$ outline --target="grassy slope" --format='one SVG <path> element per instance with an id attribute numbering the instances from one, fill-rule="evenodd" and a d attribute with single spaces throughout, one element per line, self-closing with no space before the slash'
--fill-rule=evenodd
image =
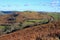
<path id="1" fill-rule="evenodd" d="M 56 20 L 60 19 L 60 13 L 46 13 L 49 15 L 53 16 L 55 20 Z"/>
<path id="2" fill-rule="evenodd" d="M 4 29 L 6 27 L 4 26 L 0 26 L 0 29 Z"/>

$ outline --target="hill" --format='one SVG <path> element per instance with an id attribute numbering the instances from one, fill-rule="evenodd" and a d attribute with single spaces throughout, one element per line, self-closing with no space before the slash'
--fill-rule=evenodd
<path id="1" fill-rule="evenodd" d="M 60 38 L 60 28 L 59 30 L 60 26 L 60 22 L 58 21 L 59 22 L 47 23 L 49 24 L 40 25 L 33 27 L 28 28 L 14 32 L 14 33 L 7 34 L 2 36 L 0 36 L 0 40 L 59 40 Z M 57 23 L 58 23 L 58 24 L 57 25 Z"/>
<path id="2" fill-rule="evenodd" d="M 7 39 L 6 40 L 9 40 L 8 38 L 10 38 L 10 40 L 14 40 L 15 39 L 15 40 L 24 40 L 25 39 L 26 40 L 30 39 L 30 40 L 46 40 L 47 39 L 48 40 L 48 38 L 50 38 L 49 40 L 52 40 L 53 39 L 53 40 L 56 40 L 59 39 L 59 36 L 57 36 L 57 35 L 60 35 L 58 34 L 60 32 L 59 28 L 60 28 L 60 16 L 59 16 L 60 14 L 59 13 L 48 13 L 46 12 L 45 14 L 44 12 L 31 12 L 31 11 L 24 11 L 24 12 L 12 12 L 11 14 L 5 14 L 0 16 L 0 36 L 2 36 L 2 37 L 0 37 L 1 40 L 4 40 L 4 39 L 2 39 L 2 37 Z M 15 39 L 15 37 L 17 37 L 18 35 L 17 33 L 19 33 L 20 36 L 19 36 L 20 37 Z M 5 35 L 9 37 L 6 37 L 2 35 Z M 15 37 L 12 37 L 13 35 L 16 35 Z M 23 36 L 26 36 L 26 37 L 23 37 Z M 56 22 L 57 20 L 58 22 Z M 50 36 L 48 36 L 49 34 Z M 56 38 L 54 39 L 54 37 Z M 8 13 L 10 13 L 8 12 Z M 50 34 L 51 33 L 51 35 Z M 32 36 L 32 35 L 34 35 Z M 29 36 L 27 37 L 27 36 Z M 44 36 L 42 37 L 42 36 Z M 30 38 L 30 37 L 32 37 Z M 44 32 L 45 32 L 45 33 Z M 21 35 L 20 35 L 21 34 Z M 53 35 L 54 34 L 54 35 Z M 56 35 L 56 36 L 55 36 Z M 10 37 L 11 37 L 11 38 Z M 13 38 L 13 39 L 12 39 Z"/>

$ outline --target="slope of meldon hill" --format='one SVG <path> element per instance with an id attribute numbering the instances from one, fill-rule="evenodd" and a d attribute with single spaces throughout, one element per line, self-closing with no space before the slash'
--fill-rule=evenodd
<path id="1" fill-rule="evenodd" d="M 33 27 L 28 28 L 14 32 L 14 33 L 7 34 L 2 36 L 0 36 L 0 40 L 59 40 L 60 38 L 60 22 L 52 22 L 54 23 L 43 24 L 45 25 L 40 25 Z M 58 23 L 58 24 L 57 25 L 57 23 Z"/>

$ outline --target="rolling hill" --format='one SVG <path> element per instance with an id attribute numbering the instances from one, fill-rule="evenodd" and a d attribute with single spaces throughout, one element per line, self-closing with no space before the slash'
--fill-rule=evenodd
<path id="1" fill-rule="evenodd" d="M 60 15 L 60 14 L 52 13 L 54 14 L 50 13 L 45 12 L 47 13 L 41 12 L 33 12 L 29 11 L 25 11 L 23 12 L 11 12 L 13 13 L 9 12 L 5 12 L 1 13 L 2 15 L 0 15 L 0 40 L 59 40 L 60 38 L 60 16 L 57 15 Z M 3 14 L 4 13 L 9 13 L 7 14 Z"/>

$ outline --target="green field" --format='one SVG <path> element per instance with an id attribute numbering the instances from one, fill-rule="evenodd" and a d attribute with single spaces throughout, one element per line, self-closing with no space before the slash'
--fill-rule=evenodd
<path id="1" fill-rule="evenodd" d="M 0 26 L 0 29 L 4 29 L 6 27 L 4 26 Z"/>
<path id="2" fill-rule="evenodd" d="M 24 22 L 23 23 L 22 25 L 24 26 L 33 24 L 38 23 L 43 24 L 41 23 L 48 22 L 48 19 L 44 19 L 42 20 L 28 20 Z"/>
<path id="3" fill-rule="evenodd" d="M 60 18 L 60 13 L 47 13 L 48 15 L 53 16 L 55 20 L 59 20 Z"/>

